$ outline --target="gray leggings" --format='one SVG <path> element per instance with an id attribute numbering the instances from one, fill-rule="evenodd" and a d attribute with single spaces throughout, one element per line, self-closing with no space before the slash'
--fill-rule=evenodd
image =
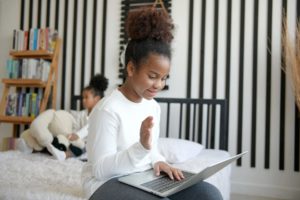
<path id="1" fill-rule="evenodd" d="M 119 182 L 117 178 L 115 178 L 108 181 L 96 190 L 94 194 L 91 196 L 90 200 L 157 200 L 161 199 L 166 200 L 197 200 L 195 199 L 203 200 L 221 200 L 223 199 L 218 189 L 214 186 L 204 181 L 202 181 L 191 187 L 181 191 L 166 198 L 162 198 L 157 196 Z"/>

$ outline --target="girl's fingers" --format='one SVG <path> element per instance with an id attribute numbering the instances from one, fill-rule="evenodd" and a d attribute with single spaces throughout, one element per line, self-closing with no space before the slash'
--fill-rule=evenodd
<path id="1" fill-rule="evenodd" d="M 155 175 L 158 176 L 160 175 L 160 169 L 159 165 L 155 165 L 154 168 Z"/>
<path id="2" fill-rule="evenodd" d="M 165 171 L 167 173 L 171 180 L 174 180 L 174 178 L 172 170 L 169 168 L 169 169 Z"/>
<path id="3" fill-rule="evenodd" d="M 176 179 L 176 180 L 180 180 L 184 179 L 183 173 L 180 171 L 182 170 L 176 169 L 175 168 L 173 172 Z"/>

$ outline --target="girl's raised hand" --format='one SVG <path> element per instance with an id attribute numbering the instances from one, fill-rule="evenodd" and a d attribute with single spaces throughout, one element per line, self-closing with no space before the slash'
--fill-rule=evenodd
<path id="1" fill-rule="evenodd" d="M 140 142 L 143 146 L 145 149 L 149 150 L 151 149 L 152 133 L 151 135 L 153 125 L 154 125 L 153 121 L 153 117 L 151 116 L 149 116 L 142 122 L 140 130 Z"/>

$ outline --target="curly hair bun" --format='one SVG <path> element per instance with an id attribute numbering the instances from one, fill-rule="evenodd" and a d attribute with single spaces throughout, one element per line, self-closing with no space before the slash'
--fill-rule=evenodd
<path id="1" fill-rule="evenodd" d="M 126 25 L 126 31 L 129 38 L 133 40 L 140 40 L 151 39 L 160 41 L 168 43 L 171 43 L 173 36 L 172 31 L 174 27 L 172 20 L 169 15 L 165 12 L 161 10 L 155 8 L 149 7 L 145 7 L 147 8 L 142 8 L 130 11 L 127 18 Z"/>
<path id="2" fill-rule="evenodd" d="M 107 89 L 108 85 L 108 79 L 106 78 L 101 74 L 98 74 L 94 75 L 90 81 L 89 86 L 91 86 L 91 87 L 103 92 Z"/>

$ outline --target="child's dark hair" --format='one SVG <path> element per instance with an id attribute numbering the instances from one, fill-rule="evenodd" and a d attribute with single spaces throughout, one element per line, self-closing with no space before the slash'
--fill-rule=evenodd
<path id="1" fill-rule="evenodd" d="M 104 91 L 107 89 L 108 85 L 108 79 L 104 76 L 100 74 L 96 74 L 96 75 L 92 77 L 88 86 L 84 88 L 84 92 L 86 90 L 88 90 L 92 92 L 94 96 L 100 96 L 101 98 L 104 97 Z"/>
<path id="2" fill-rule="evenodd" d="M 150 53 L 154 53 L 165 56 L 171 60 L 171 49 L 170 44 L 173 38 L 172 29 L 173 31 L 174 26 L 170 17 L 167 13 L 152 7 L 147 7 L 134 10 L 129 12 L 128 17 L 126 21 L 126 31 L 127 35 L 130 39 L 126 49 L 125 56 L 125 66 L 127 66 L 128 62 L 131 61 L 138 67 L 149 55 Z"/>

